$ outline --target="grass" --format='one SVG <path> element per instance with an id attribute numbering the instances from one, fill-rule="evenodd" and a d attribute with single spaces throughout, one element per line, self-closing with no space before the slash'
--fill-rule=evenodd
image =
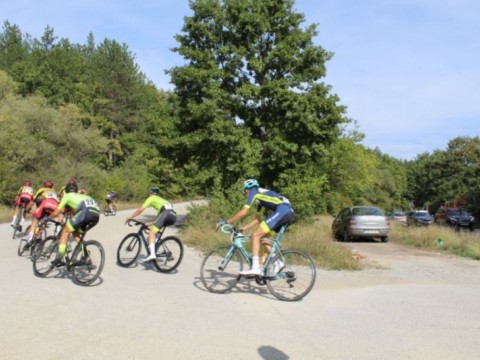
<path id="1" fill-rule="evenodd" d="M 433 225 L 426 227 L 408 227 L 393 222 L 391 230 L 390 238 L 394 241 L 403 245 L 427 249 L 441 250 L 456 255 L 471 258 L 476 260 L 480 260 L 480 238 L 478 233 L 467 230 L 457 231 L 451 228 Z"/>

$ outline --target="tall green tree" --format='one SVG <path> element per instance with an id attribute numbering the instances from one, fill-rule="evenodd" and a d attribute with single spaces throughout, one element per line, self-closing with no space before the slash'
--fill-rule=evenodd
<path id="1" fill-rule="evenodd" d="M 339 125 L 349 121 L 343 116 L 345 108 L 338 105 L 338 96 L 330 94 L 331 88 L 320 81 L 326 72 L 325 64 L 333 55 L 312 42 L 317 34 L 316 24 L 302 27 L 305 15 L 295 12 L 293 0 L 199 0 L 189 2 L 194 15 L 185 18 L 182 34 L 176 36 L 179 46 L 173 49 L 185 58 L 187 64 L 169 70 L 179 100 L 180 134 L 177 157 L 179 166 L 190 169 L 205 184 L 212 184 L 220 178 L 220 187 L 229 188 L 239 177 L 258 176 L 264 185 L 282 187 L 294 183 L 300 185 L 311 180 L 312 187 L 319 183 L 316 174 L 326 150 L 341 134 Z"/>
<path id="2" fill-rule="evenodd" d="M 6 20 L 3 25 L 2 31 L 0 34 L 0 70 L 8 71 L 16 63 L 26 60 L 29 52 L 31 39 L 29 35 L 23 35 L 19 27 L 11 24 Z"/>

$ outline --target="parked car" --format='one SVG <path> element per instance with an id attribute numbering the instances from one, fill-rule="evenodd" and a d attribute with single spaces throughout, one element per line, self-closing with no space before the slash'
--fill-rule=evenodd
<path id="1" fill-rule="evenodd" d="M 399 211 L 395 211 L 391 213 L 388 216 L 389 219 L 396 222 L 406 224 L 407 222 L 407 215 L 403 212 Z"/>
<path id="2" fill-rule="evenodd" d="M 407 215 L 407 226 L 427 226 L 433 223 L 433 218 L 431 214 L 430 214 L 428 210 L 416 210 L 409 212 Z"/>
<path id="3" fill-rule="evenodd" d="M 458 230 L 461 228 L 467 228 L 474 232 L 475 228 L 475 218 L 467 211 L 463 209 L 459 208 L 445 207 L 441 207 L 436 211 L 434 218 L 434 223 L 436 224 L 449 226 L 453 227 Z"/>
<path id="4" fill-rule="evenodd" d="M 352 206 L 341 210 L 334 220 L 332 226 L 332 233 L 335 238 L 347 242 L 356 238 L 379 238 L 384 242 L 388 242 L 388 236 L 390 228 L 389 221 L 382 210 L 376 207 L 370 206 Z"/>

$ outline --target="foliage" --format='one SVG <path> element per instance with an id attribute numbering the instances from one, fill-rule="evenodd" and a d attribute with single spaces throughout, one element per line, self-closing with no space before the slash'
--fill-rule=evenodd
<path id="1" fill-rule="evenodd" d="M 318 171 L 313 162 L 322 155 L 340 133 L 339 125 L 348 121 L 343 115 L 345 109 L 337 104 L 338 98 L 330 93 L 330 88 L 319 81 L 325 74 L 325 63 L 332 55 L 313 43 L 312 38 L 317 35 L 315 24 L 303 29 L 304 16 L 293 11 L 293 1 L 287 0 L 247 1 L 227 0 L 223 1 L 191 1 L 193 16 L 186 18 L 182 34 L 175 36 L 180 46 L 174 49 L 187 60 L 187 65 L 173 68 L 169 71 L 179 100 L 181 154 L 177 158 L 179 167 L 192 169 L 192 162 L 202 162 L 202 168 L 194 167 L 194 175 L 200 178 L 207 188 L 213 188 L 219 179 L 222 188 L 229 189 L 239 178 L 258 177 L 265 186 L 272 187 L 279 178 L 288 178 L 308 172 L 310 185 L 315 186 L 323 181 L 313 180 Z M 305 213 L 315 212 L 313 204 L 308 204 Z M 277 185 L 286 185 L 286 180 L 280 180 Z"/>

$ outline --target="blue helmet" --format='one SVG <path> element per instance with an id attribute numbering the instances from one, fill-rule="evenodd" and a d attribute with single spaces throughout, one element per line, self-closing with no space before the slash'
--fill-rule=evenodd
<path id="1" fill-rule="evenodd" d="M 260 186 L 258 181 L 255 179 L 247 179 L 244 183 L 244 188 L 245 190 L 254 188 L 258 188 Z"/>

